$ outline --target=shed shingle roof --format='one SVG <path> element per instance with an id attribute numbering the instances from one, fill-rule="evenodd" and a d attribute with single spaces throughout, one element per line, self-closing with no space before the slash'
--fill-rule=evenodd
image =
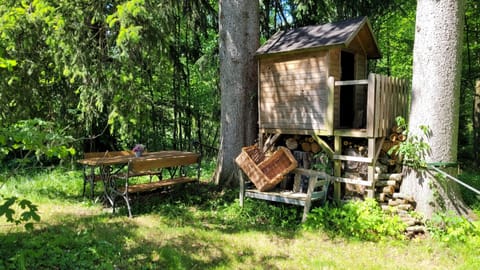
<path id="1" fill-rule="evenodd" d="M 271 37 L 268 41 L 257 50 L 257 55 L 278 53 L 329 46 L 343 46 L 347 47 L 350 43 L 360 31 L 366 31 L 368 42 L 366 50 L 368 58 L 380 58 L 381 56 L 379 49 L 369 23 L 367 17 L 359 17 L 359 18 L 338 22 L 312 26 L 307 26 L 278 32 Z"/>

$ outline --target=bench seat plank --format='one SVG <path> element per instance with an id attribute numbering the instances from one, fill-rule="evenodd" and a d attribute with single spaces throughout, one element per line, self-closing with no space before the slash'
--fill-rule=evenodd
<path id="1" fill-rule="evenodd" d="M 128 187 L 128 193 L 135 193 L 153 191 L 162 187 L 163 187 L 184 183 L 194 182 L 198 180 L 197 179 L 186 177 L 181 177 L 177 178 L 165 180 L 162 180 L 153 182 L 145 183 L 130 185 Z M 122 192 L 126 191 L 124 187 L 120 187 L 118 190 Z"/>

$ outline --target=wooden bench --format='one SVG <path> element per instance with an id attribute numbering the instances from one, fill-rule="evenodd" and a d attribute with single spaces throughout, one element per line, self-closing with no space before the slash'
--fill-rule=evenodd
<path id="1" fill-rule="evenodd" d="M 93 166 L 83 165 L 83 173 L 84 177 L 83 188 L 82 196 L 85 196 L 87 184 L 91 185 L 90 186 L 90 198 L 93 199 L 94 195 L 94 189 L 96 183 L 102 181 L 101 171 L 95 171 L 101 169 L 97 166 Z M 84 159 L 95 158 L 111 157 L 118 156 L 128 156 L 134 154 L 130 151 L 107 151 L 103 152 L 84 152 Z"/>
<path id="2" fill-rule="evenodd" d="M 302 206 L 304 207 L 302 222 L 306 220 L 307 215 L 310 210 L 312 202 L 318 200 L 324 203 L 326 199 L 328 188 L 332 177 L 324 172 L 316 171 L 307 169 L 297 168 L 292 171 L 294 175 L 294 181 L 293 190 L 286 190 L 276 189 L 269 191 L 264 191 L 262 192 L 255 188 L 246 188 L 246 183 L 243 177 L 243 172 L 239 169 L 240 181 L 240 204 L 243 208 L 245 197 L 271 201 Z M 305 176 L 308 180 L 308 187 L 306 193 L 301 191 L 301 186 L 302 176 Z"/>
<path id="3" fill-rule="evenodd" d="M 159 159 L 144 160 L 142 159 L 133 159 L 128 162 L 128 167 L 126 172 L 112 175 L 109 188 L 113 211 L 115 214 L 116 202 L 116 197 L 122 197 L 126 203 L 129 217 L 132 217 L 130 202 L 130 195 L 134 193 L 141 193 L 154 191 L 158 189 L 175 185 L 194 182 L 198 181 L 200 177 L 200 155 L 190 155 L 192 156 L 182 158 L 182 160 L 176 161 L 171 161 Z M 181 171 L 179 176 L 172 175 L 172 172 L 170 172 L 171 179 L 162 180 L 162 172 L 164 168 L 182 167 L 197 163 L 197 173 L 196 178 L 187 177 L 185 171 Z M 150 181 L 141 183 L 131 183 L 132 179 L 140 176 L 150 176 Z M 152 176 L 158 175 L 158 181 L 152 181 Z"/>

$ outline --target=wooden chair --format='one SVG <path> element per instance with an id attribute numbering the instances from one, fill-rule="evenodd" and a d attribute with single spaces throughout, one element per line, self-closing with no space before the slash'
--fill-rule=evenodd
<path id="1" fill-rule="evenodd" d="M 111 179 L 110 192 L 112 203 L 113 213 L 115 213 L 116 203 L 116 198 L 121 197 L 124 199 L 128 210 L 128 216 L 132 217 L 129 194 L 135 193 L 150 192 L 162 188 L 178 184 L 194 182 L 199 180 L 198 170 L 197 174 L 197 178 L 190 178 L 183 174 L 184 170 L 181 170 L 182 174 L 176 177 L 172 174 L 170 179 L 162 180 L 161 176 L 163 168 L 165 168 L 165 160 L 134 160 L 129 161 L 127 172 L 113 175 Z M 131 179 L 140 176 L 150 176 L 150 181 L 145 183 L 138 183 L 134 184 L 130 183 Z M 155 175 L 159 176 L 157 181 L 152 181 L 151 176 Z M 196 161 L 197 163 L 199 161 L 198 157 Z"/>
<path id="2" fill-rule="evenodd" d="M 83 169 L 84 180 L 83 185 L 83 189 L 82 196 L 85 196 L 87 184 L 91 185 L 90 186 L 90 198 L 93 199 L 94 195 L 94 191 L 96 183 L 102 180 L 101 172 L 101 168 L 97 166 L 89 166 L 85 165 Z M 130 151 L 108 151 L 104 152 L 88 152 L 84 153 L 84 159 L 93 158 L 111 157 L 116 156 L 128 156 L 134 154 Z"/>
<path id="3" fill-rule="evenodd" d="M 240 181 L 240 204 L 243 208 L 244 201 L 244 197 L 248 197 L 253 198 L 284 203 L 302 206 L 304 207 L 302 222 L 306 220 L 307 215 L 310 210 L 312 202 L 318 200 L 323 204 L 326 200 L 328 190 L 328 187 L 331 181 L 332 177 L 324 172 L 307 169 L 297 168 L 292 171 L 294 175 L 294 183 L 293 190 L 280 190 L 276 189 L 269 191 L 261 191 L 255 188 L 245 188 L 245 181 L 243 178 L 243 172 L 239 169 Z M 305 194 L 301 189 L 302 178 L 308 178 L 308 187 Z"/>

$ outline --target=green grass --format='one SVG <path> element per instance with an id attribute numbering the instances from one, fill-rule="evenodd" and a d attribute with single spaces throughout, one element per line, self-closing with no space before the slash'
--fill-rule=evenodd
<path id="1" fill-rule="evenodd" d="M 93 203 L 88 199 L 81 197 L 82 181 L 82 172 L 57 169 L 49 171 L 37 171 L 7 178 L 0 175 L 3 185 L 0 194 L 5 197 L 14 196 L 27 199 L 38 205 L 41 221 L 34 223 L 34 229 L 29 231 L 5 221 L 4 217 L 0 218 L 0 269 L 480 269 L 480 243 L 445 243 L 427 238 L 410 241 L 392 240 L 383 240 L 379 242 L 367 242 L 338 237 L 333 238 L 320 231 L 304 231 L 300 223 L 301 208 L 255 200 L 246 200 L 244 209 L 239 207 L 236 190 L 226 192 L 206 183 L 181 187 L 169 193 L 153 193 L 133 199 L 133 219 L 128 218 L 124 207 L 115 215 L 99 200 Z"/>

